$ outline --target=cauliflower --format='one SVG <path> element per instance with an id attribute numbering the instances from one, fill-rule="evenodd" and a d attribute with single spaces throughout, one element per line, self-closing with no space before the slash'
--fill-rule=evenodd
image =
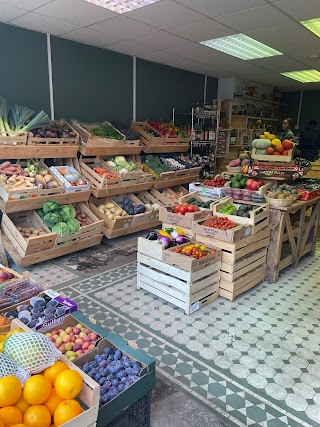
<path id="1" fill-rule="evenodd" d="M 114 158 L 114 162 L 117 164 L 122 163 L 126 163 L 126 160 L 124 156 L 117 156 Z"/>

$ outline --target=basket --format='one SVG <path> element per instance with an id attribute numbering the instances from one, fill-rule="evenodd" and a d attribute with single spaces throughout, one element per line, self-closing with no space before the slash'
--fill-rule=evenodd
<path id="1" fill-rule="evenodd" d="M 234 167 L 226 166 L 226 168 L 229 172 L 234 173 L 240 173 L 241 171 L 241 166 Z"/>
<path id="2" fill-rule="evenodd" d="M 283 207 L 288 207 L 300 197 L 300 195 L 296 195 L 294 200 L 281 199 L 277 199 L 269 198 L 266 196 L 265 198 L 267 202 L 268 204 L 269 202 L 270 207 L 276 207 L 274 208 Z"/>

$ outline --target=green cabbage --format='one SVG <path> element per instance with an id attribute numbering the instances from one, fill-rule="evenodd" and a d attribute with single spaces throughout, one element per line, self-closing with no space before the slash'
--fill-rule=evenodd
<path id="1" fill-rule="evenodd" d="M 43 219 L 46 225 L 51 229 L 56 224 L 62 221 L 62 219 L 58 212 L 50 212 L 46 214 Z"/>
<path id="2" fill-rule="evenodd" d="M 70 233 L 70 232 L 69 228 L 67 224 L 63 222 L 60 222 L 56 224 L 52 227 L 52 232 L 55 233 L 56 233 L 62 237 L 64 236 L 68 236 Z"/>
<path id="3" fill-rule="evenodd" d="M 66 223 L 70 231 L 70 234 L 74 234 L 79 232 L 80 230 L 80 223 L 77 219 L 73 218 L 75 219 L 71 219 Z"/>
<path id="4" fill-rule="evenodd" d="M 44 214 L 46 214 L 50 212 L 59 211 L 61 208 L 61 204 L 55 201 L 46 201 L 43 206 L 43 210 Z"/>
<path id="5" fill-rule="evenodd" d="M 44 219 L 44 214 L 43 209 L 37 209 L 36 211 L 38 215 L 39 215 L 41 219 Z"/>
<path id="6" fill-rule="evenodd" d="M 75 218 L 76 214 L 75 208 L 71 205 L 64 205 L 61 210 L 60 214 L 62 218 L 63 221 L 66 222 L 70 220 L 71 219 Z"/>
<path id="7" fill-rule="evenodd" d="M 127 167 L 125 167 L 129 170 L 127 171 L 134 171 L 136 169 L 136 165 L 132 162 L 128 162 L 127 165 Z"/>

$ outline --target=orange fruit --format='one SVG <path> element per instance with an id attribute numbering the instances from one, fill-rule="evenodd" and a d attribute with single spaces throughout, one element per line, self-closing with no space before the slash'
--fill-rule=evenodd
<path id="1" fill-rule="evenodd" d="M 42 375 L 34 375 L 29 378 L 25 383 L 23 390 L 23 397 L 26 402 L 32 405 L 39 405 L 47 401 L 51 393 L 51 382 L 46 378 Z"/>
<path id="2" fill-rule="evenodd" d="M 0 407 L 10 406 L 15 404 L 16 403 L 17 403 L 21 396 L 22 392 L 22 388 L 19 380 L 14 376 L 7 376 L 0 379 Z"/>
<path id="3" fill-rule="evenodd" d="M 30 406 L 30 404 L 25 401 L 22 395 L 19 400 L 14 406 L 20 410 L 23 415 Z"/>
<path id="4" fill-rule="evenodd" d="M 28 427 L 24 424 L 18 423 L 20 424 L 16 424 L 11 427 Z"/>
<path id="5" fill-rule="evenodd" d="M 23 423 L 22 422 L 22 415 L 20 411 L 14 406 L 7 406 L 0 409 L 0 416 L 3 418 L 4 422 L 4 427 L 11 427 L 15 424 Z"/>
<path id="6" fill-rule="evenodd" d="M 49 410 L 52 416 L 54 415 L 55 410 L 57 407 L 63 400 L 56 392 L 54 388 L 53 390 L 52 388 L 51 393 L 49 398 L 44 404 Z"/>
<path id="7" fill-rule="evenodd" d="M 56 392 L 61 398 L 66 399 L 73 399 L 78 395 L 82 388 L 82 378 L 80 374 L 76 371 L 71 369 L 62 372 L 59 374 L 55 382 L 55 388 Z"/>
<path id="8" fill-rule="evenodd" d="M 67 370 L 69 369 L 65 363 L 60 361 L 58 361 L 44 371 L 43 375 L 48 379 L 49 379 L 52 385 L 52 387 L 54 387 L 55 381 L 58 375 L 65 370 Z"/>
<path id="9" fill-rule="evenodd" d="M 2 416 L 0 414 L 0 427 L 4 427 L 4 420 Z"/>
<path id="10" fill-rule="evenodd" d="M 24 424 L 28 427 L 49 427 L 51 423 L 51 419 L 52 419 L 50 412 L 44 405 L 34 405 L 29 408 L 24 415 L 23 420 Z"/>
<path id="11" fill-rule="evenodd" d="M 75 400 L 65 400 L 59 404 L 54 414 L 54 426 L 58 427 L 82 413 L 82 409 L 79 403 Z"/>

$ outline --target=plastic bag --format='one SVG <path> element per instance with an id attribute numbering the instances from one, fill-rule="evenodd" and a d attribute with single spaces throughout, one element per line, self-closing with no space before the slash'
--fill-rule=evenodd
<path id="1" fill-rule="evenodd" d="M 23 386 L 25 382 L 30 376 L 30 375 L 24 368 L 20 366 L 6 355 L 0 352 L 0 378 L 2 378 L 6 376 L 14 376 L 18 378 L 22 386 Z"/>

